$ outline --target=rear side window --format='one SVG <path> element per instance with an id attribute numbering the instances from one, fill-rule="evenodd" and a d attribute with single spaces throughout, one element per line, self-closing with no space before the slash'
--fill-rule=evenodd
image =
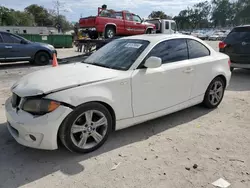
<path id="1" fill-rule="evenodd" d="M 199 42 L 194 40 L 188 39 L 187 40 L 189 55 L 189 59 L 199 58 L 200 57 L 209 56 L 210 54 L 210 53 L 209 49 Z"/>
<path id="2" fill-rule="evenodd" d="M 167 21 L 165 21 L 165 29 L 169 29 L 169 22 Z"/>
<path id="3" fill-rule="evenodd" d="M 225 40 L 225 43 L 232 44 L 239 42 L 248 41 L 250 41 L 250 27 L 237 27 L 239 28 L 234 28 L 228 35 Z"/>
<path id="4" fill-rule="evenodd" d="M 3 33 L 1 34 L 3 39 L 4 43 L 16 43 L 20 44 L 21 43 L 21 39 L 13 35 L 5 33 Z"/>
<path id="5" fill-rule="evenodd" d="M 172 39 L 174 40 L 169 40 L 162 42 L 155 46 L 149 54 L 148 57 L 153 56 L 155 56 L 161 58 L 163 64 L 168 63 L 185 60 L 189 58 L 188 57 L 187 44 L 185 39 Z"/>
<path id="6" fill-rule="evenodd" d="M 123 19 L 122 14 L 122 12 L 115 12 L 114 14 L 115 18 L 119 19 Z"/>

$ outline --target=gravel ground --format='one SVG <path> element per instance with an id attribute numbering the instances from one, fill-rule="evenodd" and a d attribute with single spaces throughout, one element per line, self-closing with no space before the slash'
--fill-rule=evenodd
<path id="1" fill-rule="evenodd" d="M 238 69 L 233 72 L 231 83 L 225 94 L 224 100 L 218 108 L 211 111 L 197 106 L 145 123 L 113 133 L 105 145 L 93 153 L 82 155 L 70 153 L 62 147 L 55 151 L 45 151 L 26 148 L 16 143 L 7 131 L 4 110 L 4 102 L 10 94 L 9 89 L 15 80 L 28 73 L 44 67 L 32 67 L 28 64 L 23 63 L 11 65 L 0 65 L 0 187 L 8 188 L 21 187 L 47 187 L 54 187 L 105 188 L 122 187 L 150 188 L 154 187 L 189 188 L 212 188 L 211 183 L 222 177 L 230 183 L 232 188 L 250 188 L 250 125 L 250 71 Z M 76 54 L 72 49 L 59 50 L 59 57 L 63 57 Z M 218 42 L 209 42 L 216 49 Z M 120 164 L 115 170 L 110 170 L 115 164 Z"/>

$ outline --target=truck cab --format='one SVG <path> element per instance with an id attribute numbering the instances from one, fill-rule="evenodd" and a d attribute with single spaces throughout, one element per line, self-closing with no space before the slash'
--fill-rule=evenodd
<path id="1" fill-rule="evenodd" d="M 157 19 L 147 19 L 146 22 L 154 24 L 156 27 L 156 33 L 168 34 L 172 34 L 177 32 L 177 26 L 175 21 L 173 20 L 161 19 L 155 18 Z"/>

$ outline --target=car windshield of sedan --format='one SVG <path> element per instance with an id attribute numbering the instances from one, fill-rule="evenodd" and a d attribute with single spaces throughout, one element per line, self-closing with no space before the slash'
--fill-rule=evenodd
<path id="1" fill-rule="evenodd" d="M 98 50 L 90 56 L 85 60 L 84 59 L 83 63 L 92 64 L 98 66 L 114 69 L 123 70 L 128 70 L 130 67 L 149 44 L 149 41 L 136 39 L 117 39 L 105 45 L 105 46 Z"/>

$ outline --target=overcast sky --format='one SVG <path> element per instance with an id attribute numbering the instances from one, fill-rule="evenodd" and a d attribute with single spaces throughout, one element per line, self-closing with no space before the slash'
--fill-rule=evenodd
<path id="1" fill-rule="evenodd" d="M 189 6 L 191 6 L 196 3 L 202 0 L 60 0 L 60 2 L 63 2 L 64 6 L 67 11 L 62 13 L 71 21 L 78 21 L 81 14 L 84 17 L 97 14 L 97 7 L 103 4 L 107 4 L 108 8 L 116 10 L 128 10 L 139 15 L 145 19 L 152 11 L 157 10 L 162 10 L 167 14 L 173 16 L 177 15 L 179 12 Z M 31 0 L 0 0 L 0 6 L 5 6 L 9 8 L 17 9 L 18 10 L 22 10 L 29 5 L 35 3 L 41 5 L 47 8 L 53 9 L 54 8 L 53 0 L 35 0 L 37 1 Z"/>

